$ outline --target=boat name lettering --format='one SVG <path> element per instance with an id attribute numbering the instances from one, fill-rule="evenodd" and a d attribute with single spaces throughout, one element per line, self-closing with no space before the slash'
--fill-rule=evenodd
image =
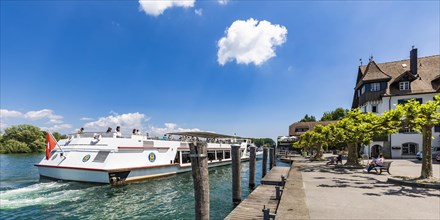
<path id="1" fill-rule="evenodd" d="M 154 162 L 156 159 L 156 155 L 154 153 L 150 153 L 148 157 L 148 158 L 150 162 Z"/>

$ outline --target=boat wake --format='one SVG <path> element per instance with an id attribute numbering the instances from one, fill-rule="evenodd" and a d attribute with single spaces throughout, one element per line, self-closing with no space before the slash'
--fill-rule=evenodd
<path id="1" fill-rule="evenodd" d="M 67 200 L 70 201 L 74 201 L 81 198 L 82 191 L 78 189 L 68 190 L 70 183 L 50 182 L 45 183 L 38 183 L 21 188 L 13 189 L 8 190 L 0 192 L 0 209 L 13 209 L 25 207 L 29 206 L 48 205 L 58 204 L 59 203 Z"/>

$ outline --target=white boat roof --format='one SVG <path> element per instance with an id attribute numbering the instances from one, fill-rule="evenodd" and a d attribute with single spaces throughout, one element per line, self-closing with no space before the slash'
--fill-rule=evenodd
<path id="1" fill-rule="evenodd" d="M 175 132 L 165 133 L 168 135 L 172 135 L 189 136 L 205 138 L 244 138 L 232 135 L 227 135 L 210 132 L 200 131 L 191 131 L 189 132 Z"/>

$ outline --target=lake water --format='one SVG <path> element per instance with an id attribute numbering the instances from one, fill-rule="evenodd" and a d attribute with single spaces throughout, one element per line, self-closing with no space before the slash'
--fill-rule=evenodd
<path id="1" fill-rule="evenodd" d="M 37 163 L 43 158 L 44 154 L 28 154 L 26 155 L 0 155 L 0 219 L 91 219 L 194 219 L 194 198 L 191 172 L 120 186 L 100 185 L 74 182 L 58 181 L 39 179 L 38 170 L 32 165 Z M 210 219 L 222 219 L 232 211 L 233 207 L 232 198 L 231 165 L 209 169 L 210 193 Z M 242 162 L 242 200 L 252 191 L 248 188 L 249 162 Z M 260 185 L 262 160 L 257 160 L 257 185 Z M 278 162 L 277 166 L 288 166 L 288 164 Z"/>

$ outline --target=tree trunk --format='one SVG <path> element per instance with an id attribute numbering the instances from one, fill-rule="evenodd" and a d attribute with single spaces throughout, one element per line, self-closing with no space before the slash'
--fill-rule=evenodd
<path id="1" fill-rule="evenodd" d="M 317 149 L 317 151 L 315 155 L 314 159 L 317 160 L 323 157 L 323 150 L 321 146 L 320 145 Z"/>
<path id="2" fill-rule="evenodd" d="M 357 154 L 357 149 L 358 149 L 357 145 L 359 144 L 355 143 L 348 146 L 348 156 L 347 160 L 346 165 L 358 166 L 360 165 L 359 162 Z"/>
<path id="3" fill-rule="evenodd" d="M 420 179 L 424 179 L 433 177 L 432 166 L 432 147 L 431 149 L 432 143 L 431 144 L 432 138 L 432 127 L 423 127 L 422 130 L 423 140 L 423 144 L 422 152 L 423 150 L 422 159 L 422 166 Z"/>

